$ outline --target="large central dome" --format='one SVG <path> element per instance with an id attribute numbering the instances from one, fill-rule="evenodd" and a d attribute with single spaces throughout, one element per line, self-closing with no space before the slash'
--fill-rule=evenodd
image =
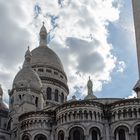
<path id="1" fill-rule="evenodd" d="M 42 83 L 42 89 L 45 102 L 44 105 L 48 107 L 49 106 L 56 104 L 60 104 L 66 101 L 69 91 L 67 83 L 67 77 L 64 71 L 63 66 L 60 59 L 59 58 L 56 53 L 47 46 L 47 31 L 44 25 L 44 23 L 40 31 L 40 38 L 39 47 L 38 47 L 31 51 L 32 57 L 31 62 L 31 66 L 34 71 L 36 71 L 40 78 Z"/>
<path id="2" fill-rule="evenodd" d="M 37 65 L 43 65 L 50 66 L 56 68 L 61 71 L 63 71 L 63 67 L 61 62 L 59 58 L 56 54 L 56 53 L 51 50 L 51 49 L 47 47 L 43 47 L 39 46 L 39 47 L 34 49 L 32 52 L 32 59 L 31 64 L 32 66 Z"/>
<path id="3" fill-rule="evenodd" d="M 40 40 L 39 47 L 35 48 L 31 53 L 32 53 L 32 59 L 31 64 L 33 67 L 36 66 L 43 66 L 52 67 L 59 70 L 59 71 L 63 72 L 64 70 L 63 71 L 63 66 L 59 58 L 55 52 L 54 51 L 47 47 L 47 31 L 44 25 L 44 23 L 40 31 Z"/>

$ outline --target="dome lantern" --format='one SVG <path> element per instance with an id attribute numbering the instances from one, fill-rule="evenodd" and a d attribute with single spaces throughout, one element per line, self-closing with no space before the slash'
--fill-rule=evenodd
<path id="1" fill-rule="evenodd" d="M 40 37 L 40 42 L 39 46 L 42 47 L 47 46 L 47 31 L 44 25 L 45 23 L 43 21 L 43 24 L 40 30 L 40 35 L 39 33 Z"/>

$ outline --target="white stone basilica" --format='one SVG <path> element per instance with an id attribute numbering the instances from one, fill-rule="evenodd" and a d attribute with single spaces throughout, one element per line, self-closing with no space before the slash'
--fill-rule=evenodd
<path id="1" fill-rule="evenodd" d="M 3 91 L 0 86 L 0 140 L 140 140 L 140 81 L 138 81 L 134 89 L 137 94 L 137 98 L 129 99 L 101 98 L 97 98 L 93 95 L 92 88 L 93 85 L 91 80 L 89 78 L 87 85 L 88 93 L 84 100 L 78 100 L 74 97 L 71 101 L 67 101 L 67 97 L 69 93 L 69 89 L 67 83 L 67 77 L 64 71 L 61 61 L 55 52 L 48 47 L 47 46 L 46 37 L 47 39 L 47 31 L 44 25 L 43 25 L 40 31 L 40 41 L 39 46 L 30 52 L 29 47 L 25 54 L 25 60 L 22 68 L 17 74 L 14 79 L 12 88 L 9 92 L 10 103 L 9 104 L 9 110 L 6 106 L 2 101 L 3 97 Z M 133 0 L 133 6 L 136 34 L 137 48 L 138 60 L 139 72 L 140 70 L 140 0 Z"/>

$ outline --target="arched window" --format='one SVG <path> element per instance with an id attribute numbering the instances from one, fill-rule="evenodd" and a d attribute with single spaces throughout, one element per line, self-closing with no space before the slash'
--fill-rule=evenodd
<path id="1" fill-rule="evenodd" d="M 96 127 L 94 127 L 90 129 L 90 139 L 93 140 L 99 140 L 101 136 L 100 130 Z"/>
<path id="2" fill-rule="evenodd" d="M 69 137 L 70 135 L 69 140 L 84 140 L 84 132 L 82 128 L 78 127 L 75 127 L 71 129 L 70 132 Z"/>
<path id="3" fill-rule="evenodd" d="M 136 140 L 140 140 L 140 125 L 137 125 L 135 128 Z"/>
<path id="4" fill-rule="evenodd" d="M 37 108 L 38 106 L 38 97 L 35 98 L 35 104 Z"/>
<path id="5" fill-rule="evenodd" d="M 80 140 L 80 132 L 77 130 L 75 130 L 73 134 L 74 140 Z"/>
<path id="6" fill-rule="evenodd" d="M 30 140 L 28 135 L 24 135 L 22 138 L 22 140 Z"/>
<path id="7" fill-rule="evenodd" d="M 58 136 L 58 140 L 64 140 L 64 133 L 61 129 L 61 131 L 59 131 Z"/>
<path id="8" fill-rule="evenodd" d="M 130 109 L 129 108 L 128 113 L 129 117 L 132 117 L 132 110 Z"/>
<path id="9" fill-rule="evenodd" d="M 52 90 L 49 86 L 47 89 L 47 99 L 50 100 L 52 99 Z"/>
<path id="10" fill-rule="evenodd" d="M 42 134 L 37 134 L 39 135 L 36 135 L 34 140 L 47 140 L 46 136 Z"/>
<path id="11" fill-rule="evenodd" d="M 140 125 L 137 129 L 137 140 L 140 140 Z"/>
<path id="12" fill-rule="evenodd" d="M 118 132 L 118 136 L 119 140 L 126 140 L 125 131 L 124 129 L 120 129 Z"/>
<path id="13" fill-rule="evenodd" d="M 59 90 L 55 90 L 55 101 L 59 102 L 58 101 L 58 96 L 59 98 L 58 91 Z"/>
<path id="14" fill-rule="evenodd" d="M 61 96 L 61 103 L 64 103 L 64 93 L 62 91 Z"/>
<path id="15" fill-rule="evenodd" d="M 129 129 L 125 126 L 119 126 L 115 131 L 115 140 L 127 140 L 127 138 L 129 134 Z"/>
<path id="16" fill-rule="evenodd" d="M 98 136 L 97 131 L 93 130 L 92 131 L 92 140 L 97 140 L 98 138 Z"/>

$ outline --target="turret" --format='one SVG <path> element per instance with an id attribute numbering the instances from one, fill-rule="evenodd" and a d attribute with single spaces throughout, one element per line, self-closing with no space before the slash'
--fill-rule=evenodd
<path id="1" fill-rule="evenodd" d="M 37 73 L 33 70 L 32 69 L 30 64 L 32 55 L 28 46 L 28 49 L 25 54 L 25 60 L 22 68 L 17 74 L 13 82 L 13 87 L 11 91 L 9 92 L 10 98 L 10 116 L 12 119 L 12 125 L 11 129 L 14 130 L 18 127 L 18 117 L 22 114 L 27 112 L 41 110 L 43 107 L 42 87 L 42 84 L 40 79 Z M 12 135 L 12 136 L 12 140 L 19 139 Z"/>

